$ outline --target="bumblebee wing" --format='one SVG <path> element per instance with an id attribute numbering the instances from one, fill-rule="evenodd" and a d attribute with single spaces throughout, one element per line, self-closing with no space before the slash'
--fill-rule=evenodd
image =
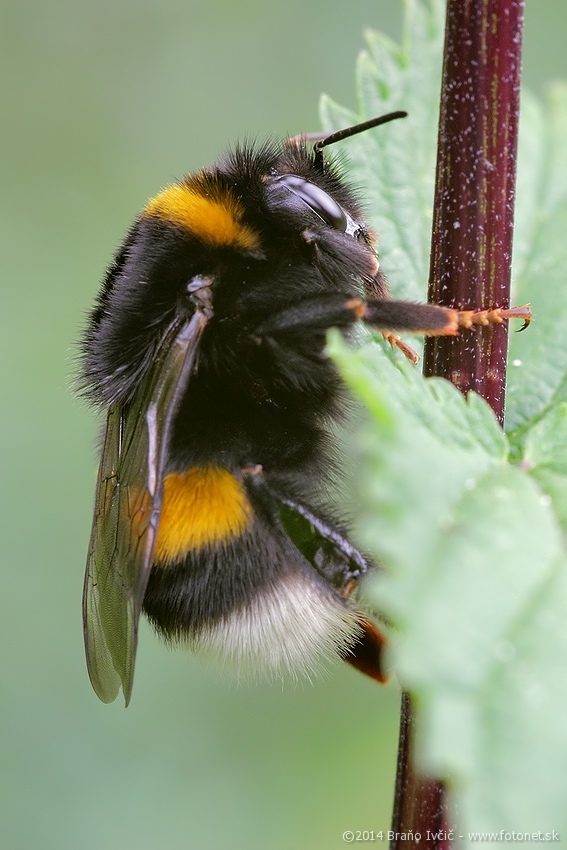
<path id="1" fill-rule="evenodd" d="M 138 623 L 153 557 L 163 493 L 163 480 L 172 421 L 193 369 L 200 339 L 209 317 L 207 311 L 198 308 L 188 322 L 174 322 L 168 329 L 158 351 L 153 367 L 131 403 L 126 406 L 114 405 L 109 411 L 97 484 L 93 525 L 88 553 L 83 600 L 83 616 L 87 664 L 92 687 L 103 702 L 114 701 L 121 685 L 127 706 L 131 695 L 137 642 Z"/>

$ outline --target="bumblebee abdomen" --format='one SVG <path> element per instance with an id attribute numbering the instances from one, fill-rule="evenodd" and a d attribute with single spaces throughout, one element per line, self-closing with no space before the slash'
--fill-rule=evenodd
<path id="1" fill-rule="evenodd" d="M 184 558 L 170 564 L 154 563 L 144 601 L 144 611 L 156 629 L 168 642 L 188 644 L 192 649 L 210 651 L 239 672 L 252 671 L 277 676 L 287 672 L 311 674 L 323 662 L 345 655 L 361 636 L 360 615 L 348 608 L 343 600 L 313 569 L 289 540 L 257 514 L 253 514 L 246 529 L 214 544 L 210 543 L 187 552 Z"/>
<path id="2" fill-rule="evenodd" d="M 266 506 L 251 499 L 239 481 L 227 470 L 216 467 L 205 470 L 192 469 L 184 476 L 167 476 L 164 494 L 164 504 L 159 528 L 154 562 L 144 600 L 144 610 L 157 631 L 168 641 L 185 643 L 196 649 L 209 650 L 241 671 L 252 669 L 278 675 L 286 671 L 312 672 L 320 661 L 345 654 L 361 633 L 359 615 L 348 608 L 341 596 L 321 578 L 285 534 L 275 517 L 266 515 Z"/>

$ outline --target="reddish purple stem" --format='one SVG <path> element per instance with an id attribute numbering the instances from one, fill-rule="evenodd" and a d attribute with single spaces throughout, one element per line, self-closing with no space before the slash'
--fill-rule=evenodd
<path id="1" fill-rule="evenodd" d="M 484 309 L 509 305 L 509 296 L 515 186 L 523 5 L 519 0 L 449 0 L 448 6 L 440 116 L 429 293 L 429 300 L 450 307 Z M 507 333 L 507 326 L 465 332 L 456 338 L 432 338 L 427 341 L 424 368 L 425 375 L 440 375 L 449 379 L 463 392 L 473 389 L 487 400 L 498 417 L 503 422 Z"/>
<path id="2" fill-rule="evenodd" d="M 509 298 L 514 205 L 523 11 L 523 0 L 448 0 L 441 99 L 429 293 L 429 301 L 461 309 L 484 309 L 509 306 Z M 447 836 L 451 818 L 443 783 L 418 775 L 414 761 L 415 719 L 408 694 L 403 694 L 397 781 L 392 829 L 398 835 L 390 843 L 391 850 L 447 850 L 452 846 Z M 507 325 L 462 332 L 458 337 L 434 337 L 426 340 L 424 374 L 448 378 L 464 393 L 472 388 L 487 400 L 502 423 L 504 416 L 507 340 Z"/>
<path id="3" fill-rule="evenodd" d="M 440 781 L 421 776 L 415 770 L 413 762 L 413 754 L 415 739 L 415 719 L 409 695 L 403 692 L 402 697 L 398 765 L 394 803 L 394 813 L 392 827 L 393 836 L 390 842 L 390 848 L 435 848 L 435 850 L 450 850 L 451 846 L 446 808 L 445 787 Z"/>

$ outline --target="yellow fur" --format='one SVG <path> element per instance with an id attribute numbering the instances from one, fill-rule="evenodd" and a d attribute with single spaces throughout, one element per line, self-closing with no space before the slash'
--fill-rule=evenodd
<path id="1" fill-rule="evenodd" d="M 150 201 L 144 209 L 143 214 L 156 217 L 183 227 L 206 245 L 212 247 L 224 246 L 247 250 L 256 250 L 259 246 L 259 235 L 251 228 L 241 223 L 242 211 L 240 203 L 228 192 L 215 196 L 203 193 L 200 187 L 182 183 L 171 185 Z"/>
<path id="2" fill-rule="evenodd" d="M 252 510 L 242 484 L 225 468 L 211 467 L 192 467 L 184 473 L 170 473 L 164 481 L 164 494 L 155 550 L 155 560 L 163 565 L 184 557 L 188 551 L 219 542 L 241 534 L 250 522 Z"/>

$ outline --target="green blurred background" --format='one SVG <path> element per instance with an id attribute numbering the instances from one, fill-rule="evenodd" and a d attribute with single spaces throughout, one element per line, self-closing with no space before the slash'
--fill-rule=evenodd
<path id="1" fill-rule="evenodd" d="M 2 569 L 2 805 L 0 846 L 9 850 L 74 850 L 182 848 L 323 849 L 341 848 L 344 829 L 388 829 L 397 733 L 398 692 L 394 685 L 382 690 L 345 666 L 313 685 L 231 685 L 201 661 L 166 649 L 143 627 L 132 706 L 103 706 L 90 690 L 84 666 L 80 618 L 80 599 L 95 477 L 95 419 L 71 391 L 77 335 L 106 264 L 129 223 L 146 199 L 172 178 L 213 160 L 229 142 L 247 136 L 289 135 L 318 128 L 317 105 L 321 91 L 354 108 L 354 61 L 366 27 L 379 28 L 399 40 L 403 4 L 387 0 L 260 2 L 256 0 L 142 0 L 136 3 L 117 0 L 33 0 L 2 5 L 1 76 L 4 96 L 1 167 L 2 321 Z M 525 82 L 537 91 L 549 77 L 567 76 L 564 42 L 567 8 L 564 0 L 532 1 L 526 13 Z"/>

